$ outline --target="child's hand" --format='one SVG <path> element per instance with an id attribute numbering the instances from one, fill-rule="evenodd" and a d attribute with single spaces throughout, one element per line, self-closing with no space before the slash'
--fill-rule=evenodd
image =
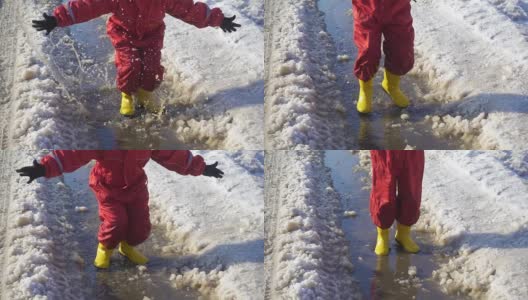
<path id="1" fill-rule="evenodd" d="M 45 167 L 37 162 L 35 159 L 33 162 L 33 166 L 29 166 L 16 170 L 16 172 L 18 172 L 20 176 L 28 176 L 29 178 L 28 184 L 32 182 L 34 179 L 45 176 Z"/>
<path id="2" fill-rule="evenodd" d="M 202 175 L 207 176 L 218 178 L 222 178 L 224 173 L 224 172 L 217 168 L 218 162 L 213 163 L 215 164 L 210 165 L 206 165 L 205 169 Z"/>
<path id="3" fill-rule="evenodd" d="M 50 35 L 49 34 L 57 25 L 57 21 L 55 17 L 54 16 L 50 16 L 45 13 L 43 14 L 44 20 L 32 20 L 32 25 L 37 31 L 41 31 L 46 30 L 46 35 Z"/>
<path id="4" fill-rule="evenodd" d="M 233 21 L 236 17 L 236 15 L 233 16 L 229 18 L 225 17 L 224 18 L 220 27 L 225 32 L 231 32 L 236 31 L 236 27 L 241 27 L 241 25 L 233 22 Z"/>

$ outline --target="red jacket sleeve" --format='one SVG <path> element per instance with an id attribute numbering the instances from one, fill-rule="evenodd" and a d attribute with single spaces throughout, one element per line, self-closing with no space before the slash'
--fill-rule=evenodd
<path id="1" fill-rule="evenodd" d="M 221 25 L 224 18 L 222 11 L 218 8 L 210 9 L 205 3 L 199 2 L 194 3 L 193 0 L 167 0 L 167 13 L 172 16 L 199 28 L 203 28 L 208 26 L 217 27 Z"/>
<path id="2" fill-rule="evenodd" d="M 105 14 L 113 12 L 116 8 L 118 3 L 117 0 L 72 0 L 55 8 L 54 15 L 57 20 L 58 26 L 61 27 L 69 26 L 75 24 L 85 22 Z"/>
<path id="3" fill-rule="evenodd" d="M 152 159 L 169 170 L 174 171 L 180 174 L 185 175 L 189 175 L 198 176 L 203 174 L 205 167 L 205 163 L 203 158 L 199 155 L 193 156 L 192 152 L 187 150 L 157 150 L 152 152 Z"/>
<path id="4" fill-rule="evenodd" d="M 46 156 L 42 158 L 40 163 L 45 167 L 46 172 L 44 177 L 53 177 L 60 176 L 61 174 L 74 171 L 91 161 L 93 159 L 98 159 L 100 151 L 88 150 L 54 150 L 51 154 Z"/>

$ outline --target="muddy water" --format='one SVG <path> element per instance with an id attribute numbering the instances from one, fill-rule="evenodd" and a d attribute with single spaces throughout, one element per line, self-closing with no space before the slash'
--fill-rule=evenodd
<path id="1" fill-rule="evenodd" d="M 85 290 L 81 292 L 89 299 L 106 299 L 110 300 L 119 299 L 141 299 L 145 297 L 158 300 L 162 299 L 201 300 L 207 299 L 197 291 L 190 289 L 177 289 L 170 284 L 170 270 L 179 267 L 177 262 L 180 255 L 176 253 L 163 253 L 158 249 L 167 243 L 163 230 L 157 226 L 153 226 L 151 235 L 147 241 L 137 248 L 150 259 L 146 270 L 142 271 L 135 265 L 115 251 L 112 257 L 110 269 L 106 270 L 99 270 L 92 265 L 96 253 L 97 243 L 97 233 L 99 222 L 96 199 L 88 187 L 87 179 L 90 167 L 84 167 L 70 175 L 65 176 L 65 183 L 73 189 L 75 206 L 84 206 L 88 208 L 87 212 L 78 212 L 73 218 L 73 225 L 77 233 L 77 241 L 80 245 L 80 255 L 84 261 L 83 267 L 85 282 Z"/>
<path id="2" fill-rule="evenodd" d="M 347 54 L 351 60 L 339 62 L 333 68 L 337 76 L 338 86 L 343 94 L 347 111 L 349 138 L 351 142 L 348 149 L 402 149 L 409 145 L 422 149 L 458 149 L 463 146 L 459 141 L 443 139 L 435 136 L 432 132 L 430 127 L 423 123 L 425 115 L 434 113 L 440 106 L 429 103 L 424 103 L 422 96 L 425 90 L 419 79 L 408 76 L 402 78 L 402 89 L 410 98 L 413 103 L 405 112 L 411 117 L 407 122 L 401 119 L 402 110 L 392 105 L 390 98 L 381 89 L 382 71 L 378 72 L 375 82 L 373 113 L 366 115 L 360 115 L 355 108 L 355 103 L 359 89 L 357 80 L 353 74 L 353 68 L 354 60 L 357 54 L 357 50 L 353 42 L 353 19 L 350 12 L 352 5 L 350 0 L 318 0 L 319 10 L 323 12 L 327 31 L 333 38 L 338 55 Z M 379 65 L 383 67 L 383 62 Z"/>
<path id="3" fill-rule="evenodd" d="M 422 250 L 416 254 L 410 254 L 403 251 L 393 242 L 391 246 L 391 253 L 385 257 L 377 257 L 373 251 L 375 245 L 376 235 L 375 227 L 371 222 L 369 210 L 369 189 L 364 189 L 365 184 L 361 179 L 369 175 L 363 171 L 354 171 L 359 161 L 358 156 L 348 151 L 325 151 L 325 165 L 330 168 L 334 186 L 341 196 L 342 204 L 345 211 L 353 210 L 358 213 L 356 217 L 342 219 L 342 225 L 347 239 L 350 243 L 351 259 L 355 267 L 353 276 L 359 283 L 362 295 L 368 299 L 443 299 L 449 297 L 441 291 L 439 284 L 431 278 L 433 270 L 437 269 L 437 265 L 446 259 L 436 253 L 430 236 L 425 233 L 417 232 L 413 233 Z M 417 274 L 413 277 L 408 272 L 415 268 Z M 450 299 L 457 299 L 457 296 L 449 295 Z M 395 232 L 390 232 L 392 237 Z"/>
<path id="4" fill-rule="evenodd" d="M 166 114 L 159 116 L 147 113 L 140 109 L 137 116 L 132 119 L 123 117 L 119 114 L 120 94 L 115 85 L 116 71 L 114 64 L 114 49 L 106 34 L 106 25 L 104 19 L 99 18 L 85 23 L 77 24 L 67 28 L 75 43 L 72 47 L 77 54 L 78 59 L 76 63 L 78 67 L 73 90 L 69 92 L 75 93 L 76 99 L 80 100 L 91 115 L 89 119 L 93 128 L 91 134 L 97 138 L 100 149 L 142 149 L 146 148 L 155 149 L 208 149 L 206 143 L 195 141 L 184 141 L 177 135 L 175 122 L 170 123 L 170 119 L 180 119 L 184 112 L 174 107 L 169 107 Z M 169 97 L 169 91 L 163 91 L 163 85 L 156 92 L 156 96 L 162 99 Z"/>

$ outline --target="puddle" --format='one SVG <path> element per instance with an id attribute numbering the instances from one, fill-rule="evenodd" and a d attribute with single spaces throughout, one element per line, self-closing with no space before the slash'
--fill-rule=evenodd
<path id="1" fill-rule="evenodd" d="M 416 254 L 403 253 L 392 239 L 390 255 L 383 257 L 376 256 L 373 251 L 376 241 L 376 230 L 370 219 L 369 206 L 370 189 L 362 189 L 366 185 L 361 179 L 369 175 L 362 170 L 354 171 L 359 162 L 359 156 L 349 151 L 325 151 L 325 165 L 330 168 L 334 186 L 341 196 L 344 211 L 352 210 L 358 213 L 356 217 L 342 219 L 342 225 L 346 238 L 350 242 L 351 260 L 354 265 L 354 278 L 358 280 L 362 295 L 368 299 L 444 299 L 449 296 L 444 294 L 437 282 L 432 279 L 432 271 L 438 269 L 438 265 L 448 259 L 436 253 L 430 236 L 422 232 L 413 233 L 422 250 Z M 416 268 L 416 276 L 410 276 L 408 270 Z M 455 295 L 448 295 L 453 299 L 465 299 Z M 391 231 L 391 238 L 395 233 Z"/>
<path id="2" fill-rule="evenodd" d="M 147 148 L 154 149 L 205 149 L 210 148 L 203 142 L 183 140 L 179 137 L 175 123 L 170 119 L 179 119 L 180 114 L 184 113 L 177 107 L 167 107 L 167 114 L 158 117 L 140 110 L 137 117 L 130 119 L 123 117 L 119 114 L 120 94 L 115 85 L 116 71 L 114 63 L 114 50 L 109 39 L 106 34 L 106 28 L 105 19 L 98 19 L 68 27 L 71 38 L 75 41 L 75 52 L 77 56 L 77 70 L 74 84 L 72 88 L 77 100 L 81 101 L 91 115 L 89 119 L 92 129 L 92 134 L 98 139 L 99 149 L 143 149 Z M 163 85 L 155 92 L 161 100 L 171 96 Z"/>
<path id="3" fill-rule="evenodd" d="M 105 88 L 101 89 L 95 88 L 92 90 L 86 91 L 78 97 L 86 104 L 95 101 L 91 99 L 94 99 L 98 102 L 94 105 L 90 105 L 89 110 L 92 115 L 91 119 L 95 127 L 94 131 L 98 141 L 100 149 L 169 149 L 173 150 L 192 149 L 205 149 L 209 148 L 205 144 L 197 142 L 185 142 L 180 140 L 176 132 L 176 128 L 170 124 L 170 117 L 177 113 L 170 109 L 171 115 L 164 115 L 160 117 L 155 115 L 146 113 L 142 110 L 138 110 L 138 116 L 131 119 L 119 115 L 119 93 L 113 88 Z"/>
<path id="4" fill-rule="evenodd" d="M 352 149 L 403 149 L 408 145 L 422 149 L 459 149 L 463 147 L 459 141 L 443 139 L 435 136 L 432 132 L 431 127 L 423 122 L 425 115 L 433 113 L 441 107 L 435 104 L 421 102 L 424 89 L 417 78 L 407 76 L 402 79 L 402 89 L 412 100 L 414 104 L 406 110 L 410 117 L 409 121 L 403 121 L 401 117 L 402 111 L 394 106 L 389 98 L 381 89 L 382 71 L 378 71 L 375 81 L 373 112 L 367 116 L 360 116 L 356 110 L 355 103 L 358 93 L 358 84 L 353 72 L 354 59 L 357 55 L 357 50 L 353 42 L 353 19 L 350 13 L 352 6 L 351 1 L 335 0 L 318 0 L 318 9 L 323 12 L 327 31 L 332 36 L 338 55 L 347 54 L 351 59 L 347 61 L 337 62 L 333 69 L 337 77 L 338 86 L 342 92 L 347 112 L 349 139 L 352 144 L 347 148 Z M 381 61 L 380 66 L 384 66 Z"/>
<path id="5" fill-rule="evenodd" d="M 110 268 L 106 270 L 99 270 L 92 266 L 98 244 L 97 233 L 100 222 L 97 211 L 97 201 L 88 186 L 88 175 L 92 165 L 88 165 L 75 172 L 65 176 L 65 183 L 72 188 L 74 194 L 75 206 L 84 206 L 88 208 L 88 212 L 73 212 L 72 222 L 75 229 L 79 244 L 80 254 L 84 261 L 83 267 L 85 282 L 85 290 L 83 294 L 89 299 L 103 299 L 107 300 L 122 299 L 141 299 L 145 297 L 158 300 L 162 299 L 201 300 L 209 299 L 193 289 L 177 289 L 170 284 L 170 269 L 175 268 L 179 257 L 178 253 L 161 254 L 160 247 L 167 244 L 164 234 L 163 229 L 157 226 L 153 226 L 151 235 L 148 240 L 137 248 L 150 259 L 145 271 L 141 272 L 138 267 L 130 262 L 115 251 L 112 257 Z"/>

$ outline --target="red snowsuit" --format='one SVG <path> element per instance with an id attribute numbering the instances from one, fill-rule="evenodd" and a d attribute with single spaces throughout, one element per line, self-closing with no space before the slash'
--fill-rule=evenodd
<path id="1" fill-rule="evenodd" d="M 107 24 L 107 32 L 116 51 L 115 62 L 117 69 L 117 85 L 120 90 L 130 95 L 136 92 L 139 87 L 152 92 L 162 81 L 164 69 L 161 64 L 161 51 L 163 44 L 165 25 L 163 21 L 166 13 L 185 22 L 200 28 L 211 26 L 220 26 L 224 18 L 223 14 L 219 8 L 210 9 L 206 4 L 199 2 L 195 3 L 191 0 L 73 0 L 54 9 L 54 14 L 60 27 L 68 26 L 90 20 L 105 14 L 112 13 Z"/>
<path id="2" fill-rule="evenodd" d="M 422 181 L 424 169 L 424 150 L 371 150 L 372 173 L 372 189 L 370 199 L 370 211 L 372 220 L 375 225 L 383 229 L 390 228 L 395 219 L 402 225 L 411 226 L 415 224 L 419 218 L 422 189 Z"/>
<path id="3" fill-rule="evenodd" d="M 357 78 L 367 81 L 373 78 L 378 68 L 381 55 L 381 38 L 384 37 L 383 48 L 385 55 L 385 68 L 392 73 L 400 76 L 405 74 L 412 69 L 414 62 L 414 51 L 413 47 L 414 39 L 414 30 L 412 26 L 412 21 L 410 0 L 352 0 L 353 6 L 354 28 L 354 40 L 358 49 L 358 53 L 354 68 L 354 72 Z"/>
<path id="4" fill-rule="evenodd" d="M 157 151 L 143 150 L 126 151 L 122 150 L 55 150 L 52 154 L 44 157 L 41 161 L 45 168 L 46 172 L 45 176 L 49 178 L 58 176 L 65 172 L 73 172 L 93 159 L 97 161 L 90 174 L 89 184 L 95 195 L 99 205 L 99 215 L 101 222 L 98 235 L 99 242 L 109 249 L 115 248 L 119 242 L 124 240 L 131 245 L 138 245 L 147 239 L 150 233 L 151 225 L 149 218 L 147 178 L 143 168 L 151 158 L 166 168 L 180 174 L 197 176 L 203 173 L 205 166 L 203 158 L 198 155 L 193 157 L 192 152 L 185 150 L 177 151 L 161 150 Z"/>

